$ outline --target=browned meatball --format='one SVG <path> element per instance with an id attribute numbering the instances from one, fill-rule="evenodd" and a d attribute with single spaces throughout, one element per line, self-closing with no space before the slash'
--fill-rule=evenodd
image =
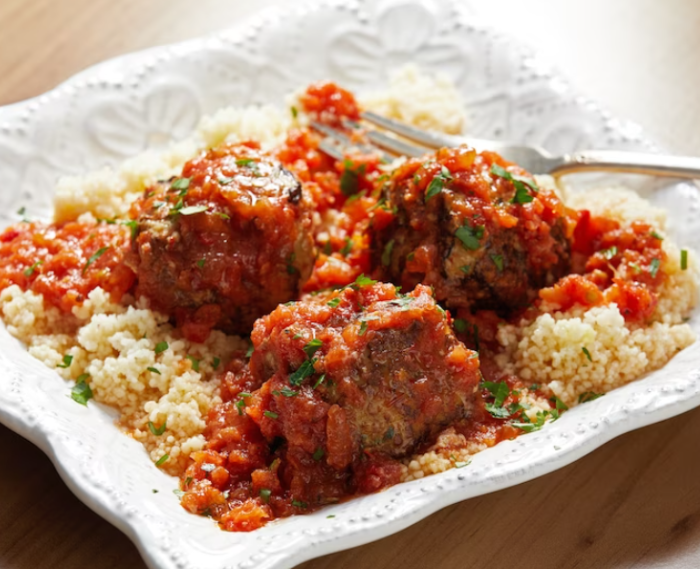
<path id="1" fill-rule="evenodd" d="M 565 208 L 554 192 L 538 187 L 529 173 L 491 153 L 478 154 L 471 148 L 440 149 L 433 157 L 409 160 L 397 169 L 382 190 L 385 208 L 395 211 L 389 223 L 375 223 L 371 229 L 373 263 L 383 277 L 407 288 L 423 283 L 434 287 L 436 298 L 451 308 L 494 309 L 503 313 L 527 305 L 542 287 L 550 285 L 568 272 L 571 234 L 574 226 Z"/>
<path id="2" fill-rule="evenodd" d="M 311 219 L 299 181 L 276 161 L 253 144 L 221 146 L 185 164 L 181 177 L 149 189 L 131 212 L 137 220 L 134 263 L 138 276 L 137 294 L 147 296 L 154 308 L 173 316 L 189 340 L 204 341 L 213 327 L 232 333 L 249 333 L 256 319 L 274 309 L 278 304 L 296 298 L 311 272 L 315 254 L 311 231 Z"/>
<path id="3" fill-rule="evenodd" d="M 429 288 L 422 286 L 403 296 L 390 284 L 355 284 L 340 291 L 319 294 L 276 310 L 256 323 L 252 338 L 255 348 L 251 361 L 252 374 L 267 381 L 252 397 L 245 410 L 261 427 L 263 434 L 270 440 L 283 436 L 295 461 L 294 475 L 303 479 L 304 461 L 298 456 L 321 459 L 337 472 L 351 467 L 357 473 L 366 471 L 367 460 L 405 456 L 420 443 L 428 441 L 447 425 L 470 415 L 480 375 L 478 357 L 454 337 L 449 324 L 450 317 L 434 301 Z M 354 486 L 365 491 L 378 482 L 368 482 L 366 474 L 359 474 Z M 385 465 L 374 469 L 385 473 L 391 470 Z"/>

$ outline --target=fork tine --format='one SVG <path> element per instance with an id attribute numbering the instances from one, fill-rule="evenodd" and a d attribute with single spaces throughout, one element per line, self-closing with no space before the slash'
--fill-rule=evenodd
<path id="1" fill-rule="evenodd" d="M 370 111 L 361 113 L 361 118 L 371 123 L 432 149 L 436 149 L 448 146 L 456 146 L 455 138 L 448 135 L 441 135 L 421 130 L 382 116 Z"/>
<path id="2" fill-rule="evenodd" d="M 353 147 L 364 153 L 370 154 L 375 153 L 379 150 L 377 146 L 355 143 L 351 138 L 341 131 L 316 121 L 310 121 L 310 126 L 327 137 L 320 143 L 319 148 L 325 153 L 339 161 L 343 160 L 345 156 L 344 152 Z M 381 159 L 386 162 L 391 162 L 394 157 L 381 152 Z M 352 125 L 354 129 L 358 125 Z"/>
<path id="3" fill-rule="evenodd" d="M 425 148 L 421 148 L 404 142 L 378 131 L 370 130 L 366 132 L 366 137 L 375 145 L 394 154 L 401 156 L 418 157 L 424 156 L 430 150 Z"/>

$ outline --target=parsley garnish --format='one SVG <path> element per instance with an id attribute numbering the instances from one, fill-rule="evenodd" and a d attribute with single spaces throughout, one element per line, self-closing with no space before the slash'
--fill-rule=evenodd
<path id="1" fill-rule="evenodd" d="M 326 375 L 325 373 L 320 376 L 320 377 L 313 386 L 313 389 L 315 389 L 324 382 Z"/>
<path id="2" fill-rule="evenodd" d="M 169 458 L 169 454 L 166 453 L 154 464 L 159 467 L 160 466 L 166 462 Z"/>
<path id="3" fill-rule="evenodd" d="M 345 243 L 343 247 L 340 251 L 341 252 L 339 253 L 345 257 L 349 256 L 348 255 L 351 251 L 353 247 L 353 242 L 348 236 L 345 240 Z"/>
<path id="4" fill-rule="evenodd" d="M 489 391 L 494 398 L 494 402 L 485 405 L 487 411 L 495 418 L 504 419 L 510 416 L 509 410 L 503 408 L 503 404 L 510 392 L 510 390 L 506 382 L 483 382 L 482 386 Z"/>
<path id="5" fill-rule="evenodd" d="M 167 419 L 166 419 L 160 427 L 156 428 L 154 424 L 150 421 L 148 421 L 148 427 L 151 433 L 155 436 L 162 436 L 166 429 Z"/>
<path id="6" fill-rule="evenodd" d="M 579 403 L 584 403 L 590 401 L 592 401 L 598 398 L 603 396 L 605 394 L 600 394 L 592 392 L 584 392 L 579 395 L 578 400 Z"/>
<path id="7" fill-rule="evenodd" d="M 688 264 L 688 254 L 687 250 L 683 249 L 680 253 L 680 264 L 681 270 L 687 270 Z"/>
<path id="8" fill-rule="evenodd" d="M 330 514 L 332 515 L 327 515 L 326 518 L 329 519 L 335 518 L 337 516 Z"/>
<path id="9" fill-rule="evenodd" d="M 217 370 L 221 362 L 220 358 L 216 357 L 213 358 L 213 363 L 212 365 L 214 370 Z"/>
<path id="10" fill-rule="evenodd" d="M 569 407 L 559 398 L 556 395 L 549 399 L 554 403 L 555 403 L 555 407 L 557 411 L 564 411 L 569 409 Z"/>
<path id="11" fill-rule="evenodd" d="M 539 430 L 544 426 L 546 419 L 550 412 L 545 410 L 537 412 L 536 417 L 536 421 L 533 423 L 526 414 L 522 415 L 522 422 L 513 422 L 511 425 L 522 430 L 528 433 Z"/>
<path id="12" fill-rule="evenodd" d="M 616 256 L 618 252 L 618 248 L 616 246 L 612 246 L 611 248 L 605 249 L 599 252 L 607 259 L 610 260 Z"/>
<path id="13" fill-rule="evenodd" d="M 588 349 L 586 347 L 582 347 L 582 351 L 590 362 L 592 362 L 592 358 L 590 353 Z"/>
<path id="14" fill-rule="evenodd" d="M 337 307 L 340 303 L 341 302 L 341 298 L 340 297 L 336 297 L 327 302 L 327 305 L 332 308 L 333 308 Z"/>
<path id="15" fill-rule="evenodd" d="M 207 211 L 207 206 L 203 205 L 198 205 L 196 206 L 190 206 L 182 208 L 179 211 L 180 214 L 186 216 L 192 215 L 200 213 Z"/>
<path id="16" fill-rule="evenodd" d="M 465 248 L 471 250 L 476 250 L 481 247 L 480 240 L 484 234 L 484 226 L 482 225 L 474 227 L 469 226 L 467 221 L 465 219 L 465 224 L 457 229 L 455 235 L 462 243 Z"/>
<path id="17" fill-rule="evenodd" d="M 324 451 L 322 447 L 318 447 L 315 451 L 312 456 L 315 461 L 319 461 L 323 458 L 324 454 Z"/>
<path id="18" fill-rule="evenodd" d="M 275 389 L 272 393 L 275 395 L 281 395 L 287 397 L 293 397 L 298 395 L 299 393 L 298 392 L 287 387 L 285 387 L 278 391 L 276 390 Z"/>
<path id="19" fill-rule="evenodd" d="M 243 409 L 246 405 L 246 404 L 245 400 L 241 398 L 236 401 L 235 405 L 237 409 L 239 415 L 243 415 Z"/>
<path id="20" fill-rule="evenodd" d="M 65 354 L 62 359 L 62 363 L 57 365 L 56 367 L 61 368 L 65 368 L 63 369 L 69 368 L 72 363 L 73 359 L 72 355 Z"/>
<path id="21" fill-rule="evenodd" d="M 131 234 L 131 238 L 132 240 L 136 238 L 138 231 L 138 222 L 135 220 L 130 220 L 126 221 L 121 221 L 122 224 L 129 227 L 130 229 Z"/>
<path id="22" fill-rule="evenodd" d="M 503 255 L 491 254 L 490 256 L 492 260 L 496 266 L 499 272 L 503 272 L 504 262 Z"/>
<path id="23" fill-rule="evenodd" d="M 157 343 L 154 350 L 156 355 L 157 355 L 167 350 L 169 347 L 168 343 L 166 341 L 162 341 L 162 342 Z"/>
<path id="24" fill-rule="evenodd" d="M 296 255 L 295 253 L 291 253 L 288 258 L 287 263 L 286 270 L 288 275 L 293 275 L 297 272 L 297 268 L 293 264 L 295 260 Z"/>
<path id="25" fill-rule="evenodd" d="M 365 320 L 361 321 L 360 326 L 359 333 L 358 331 L 359 336 L 363 336 L 366 332 L 368 327 L 367 321 L 363 321 Z"/>
<path id="26" fill-rule="evenodd" d="M 353 164 L 351 160 L 344 160 L 344 170 L 340 179 L 340 188 L 342 193 L 346 196 L 350 196 L 357 193 L 359 189 L 359 176 L 365 173 L 366 168 L 365 164 L 360 165 L 357 169 L 353 169 Z"/>
<path id="27" fill-rule="evenodd" d="M 654 230 L 650 232 L 650 235 L 654 238 L 658 240 L 663 240 L 664 238 L 656 231 Z"/>
<path id="28" fill-rule="evenodd" d="M 189 187 L 191 179 L 189 178 L 176 178 L 171 184 L 171 188 L 179 190 L 187 190 Z"/>
<path id="29" fill-rule="evenodd" d="M 203 258 L 199 260 L 198 260 L 196 264 L 200 269 L 204 267 L 205 263 L 205 259 Z"/>
<path id="30" fill-rule="evenodd" d="M 292 116 L 295 120 L 298 116 L 298 111 L 296 107 L 294 106 L 293 105 L 290 109 Z"/>
<path id="31" fill-rule="evenodd" d="M 254 352 L 254 345 L 251 343 L 246 353 L 245 357 L 247 358 L 251 358 Z"/>
<path id="32" fill-rule="evenodd" d="M 381 257 L 381 261 L 383 266 L 389 266 L 391 263 L 391 257 L 395 241 L 396 240 L 392 239 L 385 246 Z"/>
<path id="33" fill-rule="evenodd" d="M 242 159 L 237 159 L 236 161 L 236 165 L 240 167 L 249 167 L 257 162 L 253 159 L 248 158 L 244 158 Z"/>
<path id="34" fill-rule="evenodd" d="M 199 360 L 190 355 L 186 355 L 185 358 L 191 361 L 192 368 L 195 372 L 199 372 L 199 364 L 201 360 Z"/>
<path id="35" fill-rule="evenodd" d="M 293 374 L 289 376 L 289 381 L 291 385 L 296 386 L 300 386 L 306 378 L 312 376 L 315 372 L 314 365 L 318 359 L 314 358 L 309 360 L 304 361 L 301 365 Z"/>
<path id="36" fill-rule="evenodd" d="M 652 278 L 655 278 L 657 274 L 660 267 L 660 260 L 657 258 L 653 258 L 651 261 L 649 269 Z"/>
<path id="37" fill-rule="evenodd" d="M 454 327 L 457 332 L 462 333 L 466 332 L 467 328 L 467 322 L 464 320 L 459 318 L 454 320 Z"/>
<path id="38" fill-rule="evenodd" d="M 219 177 L 218 180 L 219 184 L 222 185 L 227 185 L 234 181 L 234 177 Z"/>
<path id="39" fill-rule="evenodd" d="M 323 344 L 322 340 L 315 338 L 306 344 L 303 348 L 303 350 L 309 358 L 312 358 L 313 356 Z"/>
<path id="40" fill-rule="evenodd" d="M 308 504 L 305 502 L 294 500 L 292 500 L 292 505 L 296 507 L 303 508 L 308 508 Z"/>
<path id="41" fill-rule="evenodd" d="M 280 416 L 277 413 L 267 410 L 263 412 L 263 415 L 271 419 L 276 419 Z"/>
<path id="42" fill-rule="evenodd" d="M 496 164 L 493 164 L 489 172 L 494 175 L 505 179 L 513 183 L 516 190 L 515 194 L 510 203 L 523 204 L 532 202 L 534 198 L 528 191 L 528 186 L 533 192 L 538 192 L 539 188 L 533 180 L 516 176 L 514 176 L 504 168 Z"/>
<path id="43" fill-rule="evenodd" d="M 25 269 L 23 273 L 25 277 L 31 277 L 32 275 L 40 265 L 42 265 L 44 261 L 41 261 L 41 260 L 34 263 L 29 267 Z"/>
<path id="44" fill-rule="evenodd" d="M 82 272 L 84 274 L 89 266 L 92 264 L 103 255 L 106 251 L 110 249 L 112 247 L 104 247 L 102 248 L 101 248 L 91 256 L 90 256 L 85 265 Z"/>
<path id="45" fill-rule="evenodd" d="M 266 488 L 261 488 L 259 493 L 262 500 L 265 504 L 269 503 L 269 501 L 271 494 L 271 490 Z"/>
<path id="46" fill-rule="evenodd" d="M 161 375 L 161 373 L 157 368 L 153 367 L 147 367 L 147 370 L 151 372 L 155 373 L 159 375 Z"/>
<path id="47" fill-rule="evenodd" d="M 433 178 L 427 188 L 425 196 L 425 201 L 426 203 L 433 197 L 441 192 L 444 187 L 445 182 L 453 179 L 450 171 L 444 166 L 442 166 L 441 172 L 435 176 Z"/>
<path id="48" fill-rule="evenodd" d="M 93 397 L 93 393 L 89 385 L 83 380 L 78 379 L 80 380 L 75 384 L 71 390 L 71 398 L 75 401 L 82 405 L 87 406 L 87 401 Z"/>
<path id="49" fill-rule="evenodd" d="M 377 281 L 365 276 L 364 274 L 361 274 L 350 286 L 355 289 L 361 286 L 369 286 L 373 285 L 377 283 Z"/>

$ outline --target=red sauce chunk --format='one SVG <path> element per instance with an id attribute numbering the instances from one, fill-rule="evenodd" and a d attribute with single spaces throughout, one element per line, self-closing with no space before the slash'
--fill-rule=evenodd
<path id="1" fill-rule="evenodd" d="M 43 295 L 47 302 L 67 313 L 84 302 L 91 291 L 100 286 L 117 302 L 131 289 L 135 281 L 134 272 L 124 264 L 124 260 L 130 248 L 130 228 L 120 223 L 85 223 L 71 222 L 60 225 L 48 225 L 36 222 L 18 224 L 5 230 L 0 236 L 0 290 L 14 284 L 25 290 L 30 290 Z"/>

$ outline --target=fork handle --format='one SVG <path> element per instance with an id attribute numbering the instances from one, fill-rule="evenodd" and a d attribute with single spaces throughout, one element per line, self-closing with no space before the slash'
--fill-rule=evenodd
<path id="1" fill-rule="evenodd" d="M 596 150 L 580 151 L 565 155 L 550 168 L 550 174 L 556 177 L 572 173 L 587 171 L 600 171 L 643 174 L 659 176 L 679 177 L 700 179 L 700 158 L 618 151 Z"/>

